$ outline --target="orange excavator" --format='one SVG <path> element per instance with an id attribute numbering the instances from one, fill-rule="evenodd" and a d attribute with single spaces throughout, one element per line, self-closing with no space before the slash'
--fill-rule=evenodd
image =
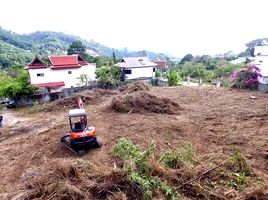
<path id="1" fill-rule="evenodd" d="M 75 109 L 69 110 L 69 115 L 68 113 L 69 118 L 70 130 L 71 128 L 70 133 L 60 138 L 60 141 L 69 149 L 73 152 L 78 155 L 84 155 L 89 149 L 93 147 L 97 147 L 98 148 L 102 146 L 102 142 L 96 137 L 96 131 L 94 126 L 87 126 L 87 117 L 82 100 L 79 97 L 78 102 L 78 109 Z"/>

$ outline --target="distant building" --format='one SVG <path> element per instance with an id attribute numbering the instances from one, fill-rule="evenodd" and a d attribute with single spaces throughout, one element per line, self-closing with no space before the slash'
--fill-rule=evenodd
<path id="1" fill-rule="evenodd" d="M 56 92 L 60 91 L 65 88 L 77 87 L 81 83 L 79 77 L 82 75 L 86 75 L 91 81 L 95 80 L 95 76 L 96 64 L 94 63 L 89 63 L 83 59 L 78 55 L 66 55 L 62 56 L 48 56 L 49 64 L 44 63 L 37 55 L 26 67 L 29 73 L 30 77 L 31 84 L 40 87 L 44 87 L 50 92 Z"/>
<path id="2" fill-rule="evenodd" d="M 170 67 L 168 66 L 167 65 L 166 61 L 162 60 L 160 61 L 154 61 L 155 64 L 157 64 L 156 68 L 160 70 L 162 73 L 168 71 L 166 70 Z"/>
<path id="3" fill-rule="evenodd" d="M 145 79 L 149 79 L 153 77 L 154 77 L 155 71 L 155 69 L 157 65 L 156 63 L 152 62 L 147 58 L 149 57 L 128 57 L 124 58 L 119 62 L 114 65 L 122 70 L 122 76 L 123 76 L 125 80 L 133 80 L 138 79 L 140 80 Z"/>
<path id="4" fill-rule="evenodd" d="M 248 60 L 247 59 L 246 57 L 240 57 L 238 58 L 229 62 L 233 63 L 231 64 L 239 64 L 244 63 Z"/>
<path id="5" fill-rule="evenodd" d="M 254 59 L 253 63 L 261 70 L 260 72 L 262 76 L 262 77 L 259 78 L 260 85 L 261 84 L 267 85 L 268 83 L 268 46 L 256 46 L 254 49 Z"/>

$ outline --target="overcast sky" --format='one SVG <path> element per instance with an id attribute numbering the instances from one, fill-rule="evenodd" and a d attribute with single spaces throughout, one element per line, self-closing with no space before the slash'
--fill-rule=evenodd
<path id="1" fill-rule="evenodd" d="M 243 46 L 246 42 L 262 37 L 268 37 L 268 0 L 151 0 L 4 0 L 0 2 L 0 26 L 5 29 L 20 33 L 28 33 L 36 31 L 59 31 L 80 36 L 85 39 L 91 39 L 107 46 L 117 48 L 127 47 L 131 50 L 140 50 L 144 49 L 159 52 L 168 53 L 175 56 L 183 56 L 188 53 L 196 54 L 211 54 L 224 53 L 230 50 L 235 51 L 245 50 Z"/>

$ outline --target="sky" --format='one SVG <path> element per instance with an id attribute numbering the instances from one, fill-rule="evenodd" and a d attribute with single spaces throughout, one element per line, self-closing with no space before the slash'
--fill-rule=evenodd
<path id="1" fill-rule="evenodd" d="M 126 47 L 130 50 L 147 50 L 166 53 L 177 57 L 181 57 L 188 53 L 195 55 L 201 55 L 206 54 L 213 55 L 230 51 L 239 52 L 245 50 L 244 44 L 258 38 L 268 37 L 267 12 L 268 0 L 153 0 L 2 0 L 0 3 L 0 26 L 5 29 L 18 33 L 29 33 L 37 31 L 58 31 L 70 34 L 78 35 L 84 39 L 92 40 L 113 48 L 122 48 Z"/>

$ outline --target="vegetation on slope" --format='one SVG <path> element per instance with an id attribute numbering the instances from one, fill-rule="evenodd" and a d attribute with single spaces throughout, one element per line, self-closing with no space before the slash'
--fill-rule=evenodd
<path id="1" fill-rule="evenodd" d="M 18 63 L 23 65 L 28 62 L 29 53 L 32 55 L 37 54 L 42 57 L 49 55 L 53 55 L 66 54 L 67 50 L 72 42 L 79 40 L 85 45 L 87 51 L 90 55 L 102 57 L 108 57 L 110 58 L 115 54 L 117 58 L 121 58 L 124 56 L 139 56 L 145 51 L 132 52 L 128 52 L 127 48 L 123 49 L 118 49 L 110 48 L 106 46 L 91 40 L 90 41 L 84 40 L 78 36 L 70 35 L 60 32 L 42 31 L 44 32 L 39 31 L 29 34 L 25 34 L 21 35 L 10 31 L 5 30 L 0 27 L 0 42 L 6 46 L 4 49 L 0 48 L 6 55 L 9 51 L 10 56 L 2 55 L 0 59 L 0 66 L 5 67 L 9 67 Z M 146 52 L 146 55 L 153 59 L 167 57 L 165 54 L 160 54 L 152 52 Z M 11 49 L 16 48 L 20 53 L 19 55 Z M 8 60 L 8 64 L 2 65 L 1 64 L 3 61 L 7 62 Z"/>

